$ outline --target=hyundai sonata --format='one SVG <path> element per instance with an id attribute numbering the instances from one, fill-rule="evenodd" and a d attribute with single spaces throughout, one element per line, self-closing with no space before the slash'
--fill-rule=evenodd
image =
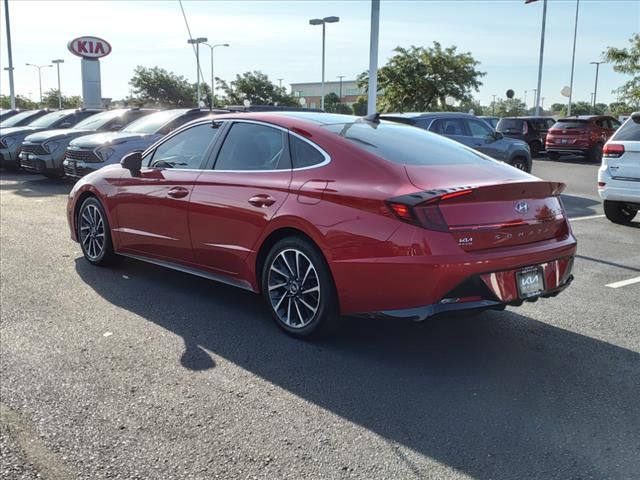
<path id="1" fill-rule="evenodd" d="M 129 153 L 119 165 L 108 166 L 82 178 L 70 193 L 67 212 L 72 238 L 79 242 L 86 260 L 95 265 L 108 264 L 122 255 L 224 282 L 261 294 L 277 324 L 290 334 L 301 337 L 315 334 L 339 322 L 339 314 L 421 319 L 444 311 L 504 307 L 555 295 L 569 285 L 576 246 L 560 197 L 564 184 L 539 179 L 439 135 L 372 116 L 364 118 L 319 113 L 281 112 L 218 115 L 194 121 L 160 140 L 145 151 Z"/>

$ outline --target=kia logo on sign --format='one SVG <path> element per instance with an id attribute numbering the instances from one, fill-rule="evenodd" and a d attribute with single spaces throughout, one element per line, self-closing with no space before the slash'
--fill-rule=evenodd
<path id="1" fill-rule="evenodd" d="M 529 208 L 528 203 L 524 201 L 517 201 L 515 205 L 515 210 L 519 213 L 524 213 L 528 212 Z"/>
<path id="2" fill-rule="evenodd" d="M 68 43 L 68 48 L 70 52 L 77 56 L 84 58 L 95 59 L 103 57 L 111 53 L 111 45 L 106 41 L 97 37 L 89 36 L 82 36 L 74 39 Z"/>

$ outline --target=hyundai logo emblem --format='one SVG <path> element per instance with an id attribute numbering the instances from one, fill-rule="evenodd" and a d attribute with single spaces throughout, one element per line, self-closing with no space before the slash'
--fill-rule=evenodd
<path id="1" fill-rule="evenodd" d="M 527 202 L 523 201 L 519 201 L 515 203 L 515 210 L 519 213 L 524 213 L 528 212 L 529 208 L 529 206 Z"/>

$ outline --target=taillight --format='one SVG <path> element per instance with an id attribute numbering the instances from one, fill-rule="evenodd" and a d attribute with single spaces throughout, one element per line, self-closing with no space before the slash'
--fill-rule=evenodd
<path id="1" fill-rule="evenodd" d="M 618 144 L 605 144 L 603 151 L 603 157 L 612 158 L 618 158 L 622 156 L 625 152 L 624 145 Z"/>
<path id="2" fill-rule="evenodd" d="M 408 195 L 387 201 L 388 208 L 401 220 L 433 230 L 442 231 L 449 231 L 449 228 L 438 205 L 442 202 L 473 193 L 473 189 L 462 189 L 439 194 L 432 192 L 421 192 L 414 195 Z M 408 199 L 406 202 L 396 200 Z"/>

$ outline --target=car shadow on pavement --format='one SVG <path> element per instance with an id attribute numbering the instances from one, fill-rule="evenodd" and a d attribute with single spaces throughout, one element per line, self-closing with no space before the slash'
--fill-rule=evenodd
<path id="1" fill-rule="evenodd" d="M 0 180 L 3 180 L 0 184 L 0 190 L 5 191 L 10 191 L 21 196 L 28 197 L 45 197 L 59 195 L 65 195 L 69 193 L 75 182 L 65 179 L 50 179 L 46 178 L 41 175 L 22 171 L 8 170 L 0 170 Z"/>
<path id="2" fill-rule="evenodd" d="M 599 214 L 602 212 L 600 208 L 601 202 L 588 198 L 563 194 L 561 197 L 566 211 L 569 218 L 574 218 Z"/>
<path id="3" fill-rule="evenodd" d="M 167 358 L 167 362 L 181 362 L 186 369 L 205 370 L 217 364 L 208 351 L 316 405 L 369 430 L 393 443 L 434 459 L 478 479 L 607 478 L 633 478 L 640 470 L 640 354 L 523 316 L 514 311 L 486 312 L 477 316 L 441 316 L 419 324 L 349 318 L 335 337 L 314 343 L 290 339 L 275 326 L 258 296 L 227 286 L 131 260 L 111 269 L 97 269 L 78 257 L 75 268 L 80 277 L 104 299 L 184 338 L 185 352 L 181 358 Z M 408 466 L 420 476 L 429 476 L 407 458 Z"/>

